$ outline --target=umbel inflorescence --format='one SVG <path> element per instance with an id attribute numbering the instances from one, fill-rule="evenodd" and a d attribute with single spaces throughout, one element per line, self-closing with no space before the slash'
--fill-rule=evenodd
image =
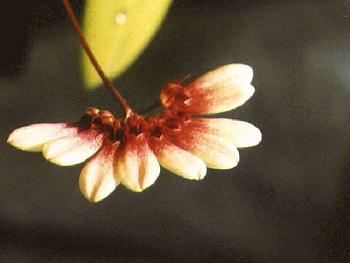
<path id="1" fill-rule="evenodd" d="M 237 148 L 253 146 L 259 143 L 261 139 L 261 134 L 258 128 L 247 122 L 222 118 L 203 118 L 196 115 L 217 113 L 233 109 L 241 105 L 253 95 L 255 89 L 251 84 L 253 73 L 249 66 L 240 64 L 233 64 L 220 67 L 202 76 L 188 85 L 184 86 L 178 82 L 170 82 L 162 90 L 159 100 L 163 107 L 162 111 L 154 116 L 146 118 L 134 112 L 123 118 L 118 118 L 108 111 L 91 108 L 86 109 L 85 113 L 77 123 L 51 123 L 35 124 L 17 129 L 10 134 L 8 142 L 17 148 L 28 151 L 42 151 L 44 157 L 49 161 L 59 165 L 74 165 L 86 161 L 81 173 L 79 181 L 81 191 L 86 198 L 92 202 L 100 201 L 111 193 L 119 183 L 134 191 L 142 191 L 154 183 L 160 173 L 160 165 L 176 174 L 188 179 L 201 180 L 206 175 L 207 167 L 218 169 L 229 169 L 236 166 L 239 161 L 239 154 Z"/>
<path id="2" fill-rule="evenodd" d="M 141 192 L 154 183 L 160 174 L 160 165 L 178 175 L 188 179 L 201 180 L 206 174 L 207 168 L 228 169 L 235 167 L 239 161 L 239 153 L 237 149 L 257 145 L 261 140 L 261 134 L 258 128 L 247 122 L 222 118 L 204 118 L 199 115 L 219 113 L 231 110 L 241 105 L 253 95 L 255 89 L 251 84 L 253 73 L 251 67 L 241 64 L 233 64 L 220 67 L 185 85 L 180 82 L 169 82 L 162 90 L 160 96 L 155 105 L 162 105 L 162 110 L 154 116 L 144 117 L 132 110 L 128 103 L 111 81 L 107 78 L 93 54 L 82 32 L 68 0 L 61 0 L 82 46 L 105 85 L 112 93 L 123 109 L 124 113 L 122 117 L 117 117 L 110 112 L 92 107 L 87 108 L 80 120 L 74 123 L 47 123 L 35 124 L 16 129 L 9 136 L 8 143 L 22 150 L 28 151 L 41 152 L 47 160 L 58 165 L 67 166 L 85 162 L 79 178 L 80 191 L 90 202 L 97 202 L 108 196 L 120 183 L 133 191 Z"/>

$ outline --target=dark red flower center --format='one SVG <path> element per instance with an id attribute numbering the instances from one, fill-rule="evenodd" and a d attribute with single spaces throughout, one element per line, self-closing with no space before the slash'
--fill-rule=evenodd
<path id="1" fill-rule="evenodd" d="M 94 108 L 88 108 L 77 124 L 81 132 L 90 129 L 96 130 L 101 133 L 105 133 L 107 139 L 112 143 L 119 142 L 121 147 L 125 144 L 126 140 L 129 136 L 136 137 L 143 133 L 146 137 L 150 136 L 154 138 L 159 139 L 170 131 L 178 132 L 187 122 L 191 121 L 189 114 L 182 112 L 169 110 L 163 111 L 155 116 L 146 119 L 137 114 L 133 114 L 126 119 L 120 119 L 115 117 L 111 112 Z"/>

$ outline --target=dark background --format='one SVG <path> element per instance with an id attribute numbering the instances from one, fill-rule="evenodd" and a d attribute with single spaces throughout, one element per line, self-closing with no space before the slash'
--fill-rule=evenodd
<path id="1" fill-rule="evenodd" d="M 263 132 L 263 141 L 259 146 L 241 150 L 241 161 L 237 168 L 225 171 L 209 170 L 206 178 L 199 182 L 184 180 L 164 170 L 155 185 L 142 193 L 134 193 L 120 187 L 100 204 L 89 204 L 79 192 L 78 179 L 81 166 L 61 167 L 48 163 L 38 154 L 19 151 L 6 144 L 7 136 L 13 129 L 33 123 L 46 122 L 68 122 L 77 120 L 88 105 L 118 112 L 118 108 L 109 93 L 103 88 L 90 92 L 85 91 L 79 78 L 79 44 L 58 1 L 43 1 L 5 1 L 0 9 L 0 154 L 0 262 L 259 262 L 350 262 L 350 188 L 349 184 L 350 154 L 350 1 L 175 1 L 161 29 L 148 48 L 137 61 L 116 83 L 132 105 L 139 109 L 151 104 L 158 95 L 162 84 L 171 79 L 177 79 L 191 73 L 193 77 L 225 64 L 238 62 L 252 65 L 255 73 L 253 83 L 257 90 L 252 99 L 238 109 L 220 116 L 245 120 L 255 124 Z M 73 1 L 76 11 L 82 13 L 81 1 Z"/>

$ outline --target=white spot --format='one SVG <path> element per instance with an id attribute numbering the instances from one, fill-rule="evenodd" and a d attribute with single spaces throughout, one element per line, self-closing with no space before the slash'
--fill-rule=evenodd
<path id="1" fill-rule="evenodd" d="M 117 24 L 118 25 L 122 25 L 126 22 L 127 18 L 127 14 L 124 12 L 119 12 L 115 17 L 115 21 Z"/>

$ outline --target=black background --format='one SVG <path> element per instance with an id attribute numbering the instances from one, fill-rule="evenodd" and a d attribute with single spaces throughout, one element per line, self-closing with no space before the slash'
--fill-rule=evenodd
<path id="1" fill-rule="evenodd" d="M 199 182 L 186 181 L 163 170 L 156 184 L 141 194 L 128 191 L 121 186 L 100 204 L 89 204 L 77 189 L 80 166 L 60 167 L 48 163 L 38 154 L 19 151 L 6 144 L 7 136 L 13 129 L 33 123 L 46 122 L 68 122 L 77 120 L 88 105 L 118 112 L 119 109 L 108 92 L 102 87 L 92 92 L 86 92 L 79 78 L 79 44 L 58 1 L 5 1 L 0 9 L 0 139 L 0 262 L 120 262 L 349 262 L 350 194 L 349 187 L 350 153 L 350 4 L 346 1 L 175 1 L 160 31 L 137 61 L 116 83 L 132 105 L 139 109 L 151 104 L 158 95 L 162 84 L 171 79 L 178 79 L 190 73 L 195 77 L 218 66 L 231 63 L 243 63 L 253 66 L 255 74 L 253 82 L 257 93 L 239 109 L 219 116 L 245 120 L 255 124 L 263 132 L 263 141 L 259 146 L 241 150 L 241 161 L 237 168 L 225 171 L 209 170 L 206 178 Z M 81 2 L 72 1 L 79 15 L 83 8 Z"/>

